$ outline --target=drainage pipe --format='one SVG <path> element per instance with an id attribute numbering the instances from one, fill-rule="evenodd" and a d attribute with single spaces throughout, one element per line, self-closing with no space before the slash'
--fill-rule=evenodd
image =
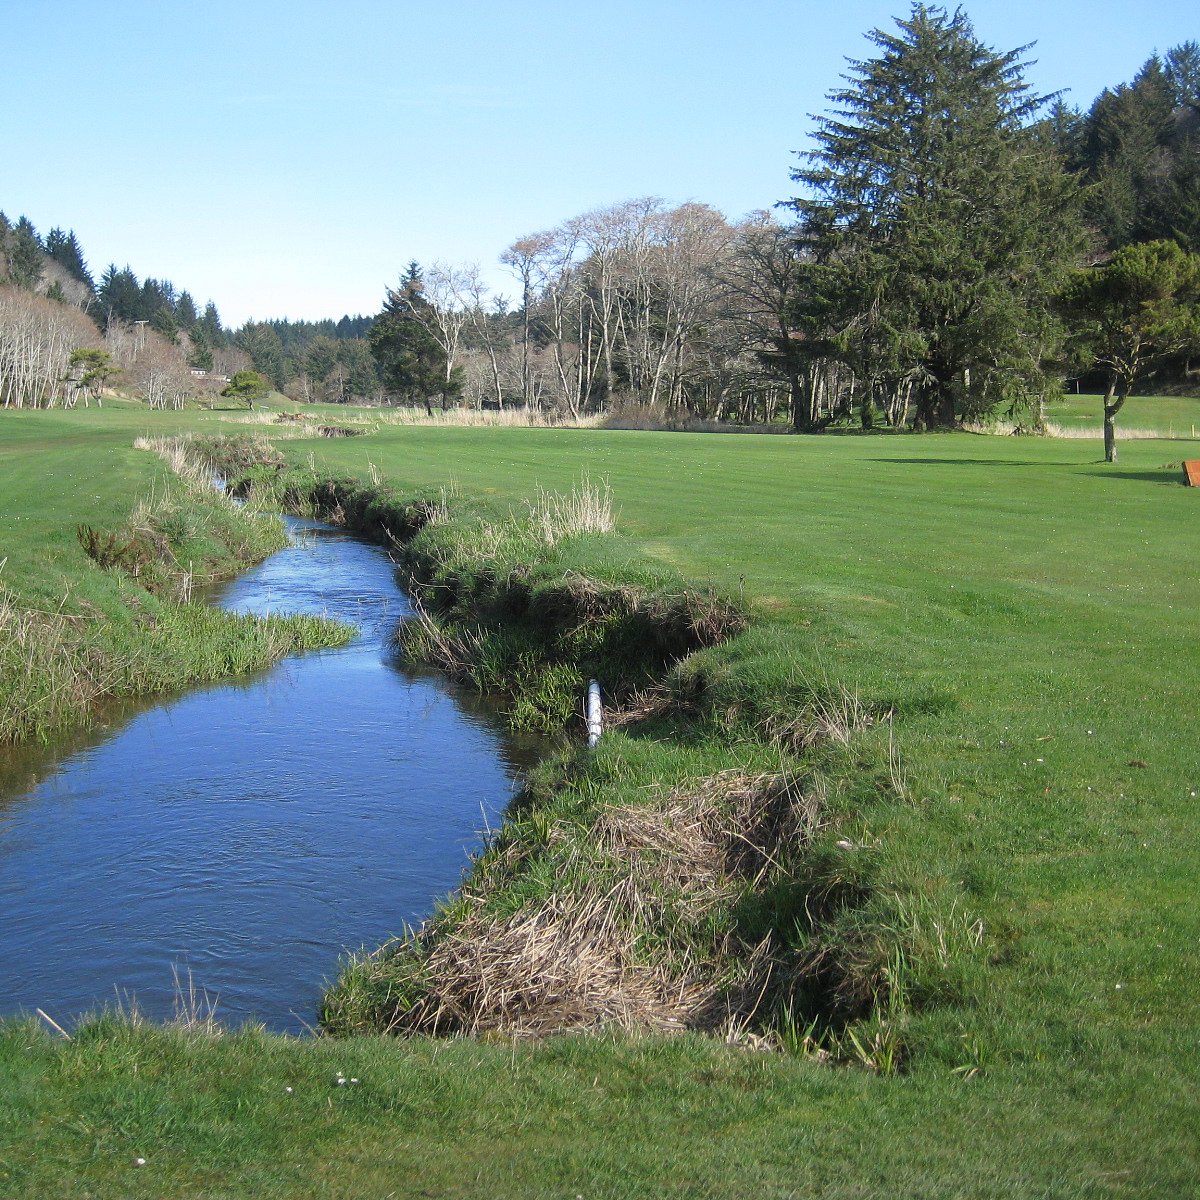
<path id="1" fill-rule="evenodd" d="M 595 748 L 603 731 L 603 710 L 599 683 L 595 679 L 589 683 L 586 708 L 586 719 L 589 748 Z"/>

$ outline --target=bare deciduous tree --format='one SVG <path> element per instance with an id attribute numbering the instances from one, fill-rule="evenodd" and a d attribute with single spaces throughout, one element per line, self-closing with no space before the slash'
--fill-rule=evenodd
<path id="1" fill-rule="evenodd" d="M 4 407 L 49 407 L 66 401 L 71 352 L 94 343 L 98 340 L 93 323 L 77 309 L 20 289 L 0 286 L 0 395 Z"/>

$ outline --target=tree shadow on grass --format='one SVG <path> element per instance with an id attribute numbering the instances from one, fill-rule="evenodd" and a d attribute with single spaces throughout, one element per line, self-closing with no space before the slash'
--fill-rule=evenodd
<path id="1" fill-rule="evenodd" d="M 1071 467 L 1079 465 L 1075 463 L 1056 463 L 1028 460 L 996 459 L 949 457 L 945 458 L 904 457 L 902 458 L 874 458 L 867 461 L 897 465 L 974 466 L 1044 467 L 1049 466 Z"/>
<path id="2" fill-rule="evenodd" d="M 1085 472 L 1086 474 L 1099 478 L 1155 482 L 1177 486 L 1186 486 L 1182 471 L 1158 469 L 1138 470 L 1110 470 L 1102 468 Z"/>

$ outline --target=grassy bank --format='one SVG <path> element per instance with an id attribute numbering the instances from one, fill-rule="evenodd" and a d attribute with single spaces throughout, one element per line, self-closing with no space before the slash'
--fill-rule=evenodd
<path id="1" fill-rule="evenodd" d="M 766 645 L 733 599 L 695 585 L 614 533 L 610 494 L 590 483 L 510 509 L 442 494 L 399 496 L 380 482 L 324 479 L 311 468 L 257 470 L 238 482 L 242 493 L 338 520 L 394 546 L 423 614 L 401 628 L 400 645 L 408 657 L 443 668 L 502 701 L 513 727 L 578 731 L 580 702 L 589 678 L 602 679 L 612 721 L 622 726 L 597 756 L 571 752 L 547 764 L 465 886 L 417 936 L 355 961 L 326 999 L 322 1023 L 333 1032 L 551 1032 L 616 1024 L 629 1029 L 705 1029 L 731 1039 L 756 1038 L 893 1072 L 910 1056 L 904 1028 L 914 1007 L 955 994 L 985 939 L 962 890 L 880 872 L 874 846 L 847 840 L 844 820 L 908 801 L 896 746 L 896 706 L 871 705 L 827 678 L 806 676 L 798 647 L 779 640 Z M 738 661 L 757 646 L 758 664 Z"/>
<path id="2" fill-rule="evenodd" d="M 621 560 L 664 581 L 702 581 L 749 613 L 749 629 L 664 668 L 668 706 L 607 738 L 599 755 L 561 758 L 536 777 L 529 802 L 479 871 L 502 885 L 466 895 L 455 920 L 497 924 L 544 900 L 565 877 L 612 878 L 603 850 L 646 856 L 645 812 L 699 820 L 719 848 L 723 827 L 708 814 L 738 812 L 737 788 L 708 808 L 710 779 L 787 777 L 801 798 L 820 794 L 820 826 L 788 839 L 800 852 L 752 885 L 731 871 L 700 899 L 641 875 L 655 920 L 675 914 L 663 960 L 703 964 L 716 928 L 790 935 L 784 966 L 849 926 L 794 908 L 796 899 L 835 881 L 863 888 L 854 927 L 934 929 L 927 960 L 903 964 L 909 1003 L 881 1017 L 896 1026 L 904 1056 L 896 1074 L 833 1067 L 813 1055 L 751 1052 L 693 1036 L 643 1040 L 570 1036 L 537 1043 L 358 1038 L 309 1043 L 95 1026 L 68 1045 L 19 1025 L 0 1036 L 0 1059 L 11 1083 L 0 1101 L 0 1183 L 17 1193 L 57 1195 L 80 1179 L 94 1195 L 410 1195 L 682 1195 L 1175 1196 L 1193 1191 L 1200 1175 L 1195 1134 L 1200 931 L 1192 899 L 1200 867 L 1193 830 L 1200 779 L 1200 720 L 1193 705 L 1199 602 L 1187 567 L 1200 551 L 1194 493 L 1177 485 L 1182 443 L 1129 442 L 1115 471 L 1100 464 L 1099 444 L 969 436 L 734 438 L 612 432 L 394 428 L 351 439 L 286 447 L 296 467 L 314 453 L 315 473 L 434 502 L 455 485 L 476 519 L 501 523 L 544 489 L 568 494 L 585 473 L 612 486 L 623 543 L 547 547 L 580 574 Z M 869 718 L 848 740 L 804 741 L 822 700 L 850 694 Z M 937 926 L 951 915 L 986 935 L 940 968 Z M 463 586 L 440 615 L 454 627 L 478 620 L 475 576 L 459 570 Z M 645 965 L 645 930 L 627 926 L 638 938 L 623 969 Z M 819 988 L 792 1012 L 833 1011 Z M 872 1026 L 849 1014 L 842 1027 L 869 1039 Z"/>
<path id="3" fill-rule="evenodd" d="M 93 441 L 85 420 L 73 425 L 65 413 L 6 415 L 0 443 L 0 500 L 3 528 L 0 580 L 0 743 L 42 737 L 87 719 L 97 701 L 169 691 L 258 669 L 288 652 L 344 640 L 349 631 L 317 618 L 239 617 L 196 602 L 205 587 L 233 575 L 285 544 L 285 532 L 278 516 L 244 509 L 213 489 L 201 474 L 182 476 L 149 449 L 134 450 L 127 421 L 108 418 L 124 432 L 123 444 L 99 434 Z"/>

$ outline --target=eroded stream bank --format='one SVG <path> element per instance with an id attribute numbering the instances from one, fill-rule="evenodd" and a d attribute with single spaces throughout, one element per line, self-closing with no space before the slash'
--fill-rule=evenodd
<path id="1" fill-rule="evenodd" d="M 61 1021 L 129 993 L 152 1018 L 171 1015 L 174 993 L 171 967 L 190 968 L 197 985 L 219 996 L 218 1015 L 230 1023 L 254 1016 L 275 1030 L 297 1032 L 313 1022 L 324 981 L 334 975 L 341 950 L 378 943 L 429 912 L 435 898 L 455 887 L 482 826 L 498 823 L 523 760 L 486 714 L 447 692 L 444 683 L 400 670 L 385 637 L 409 608 L 385 551 L 337 529 L 293 520 L 293 545 L 223 588 L 216 602 L 235 611 L 323 612 L 361 628 L 359 639 L 342 649 L 295 657 L 248 681 L 204 689 L 141 711 L 107 738 L 48 759 L 44 751 L 15 752 L 0 762 L 0 1016 L 40 1006 Z"/>

